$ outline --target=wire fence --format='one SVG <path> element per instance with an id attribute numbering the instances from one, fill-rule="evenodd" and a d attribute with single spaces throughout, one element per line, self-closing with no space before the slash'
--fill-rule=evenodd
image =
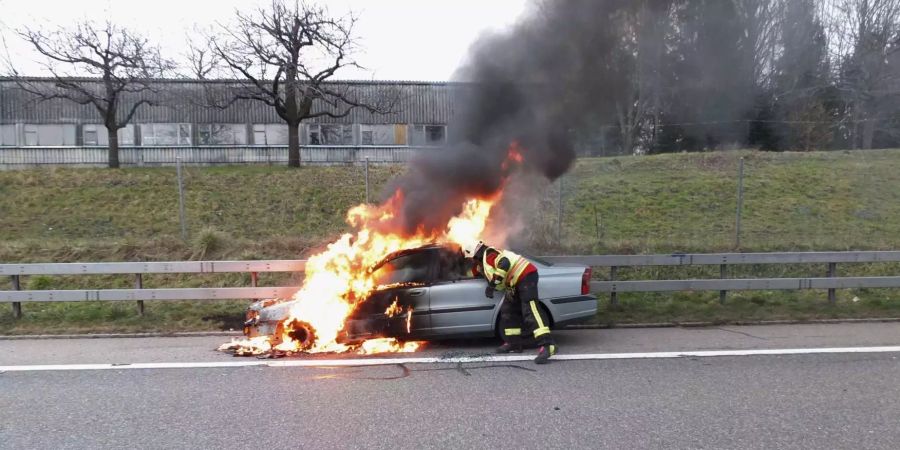
<path id="1" fill-rule="evenodd" d="M 543 254 L 636 254 L 684 252 L 894 250 L 900 248 L 900 149 L 798 153 L 743 151 L 590 158 L 580 158 L 563 178 L 550 182 L 529 174 L 508 197 L 513 197 L 519 224 L 513 237 L 516 244 Z M 385 165 L 359 154 L 361 164 L 294 171 L 280 166 L 247 168 L 205 168 L 185 163 L 180 174 L 173 168 L 153 168 L 137 171 L 75 171 L 7 172 L 7 215 L 0 220 L 12 240 L 59 238 L 68 241 L 168 235 L 189 239 L 202 229 L 213 228 L 235 239 L 259 239 L 269 235 L 296 235 L 320 240 L 345 230 L 344 215 L 354 205 L 383 198 L 392 179 L 409 168 L 404 165 Z M 267 258 L 298 256 L 287 254 L 263 254 Z"/>
<path id="2" fill-rule="evenodd" d="M 288 146 L 249 145 L 239 146 L 209 146 L 120 146 L 119 157 L 122 166 L 132 167 L 175 166 L 177 159 L 186 165 L 282 165 L 288 163 Z M 29 147 L 0 147 L 0 170 L 11 170 L 46 166 L 65 167 L 106 167 L 108 159 L 108 148 L 104 146 L 74 146 L 44 147 L 33 146 Z M 308 165 L 343 165 L 364 164 L 367 160 L 373 163 L 405 163 L 416 153 L 436 149 L 428 146 L 301 146 L 300 153 L 301 163 Z"/>
<path id="3" fill-rule="evenodd" d="M 527 242 L 541 249 L 577 254 L 607 253 L 630 254 L 727 251 L 799 251 L 888 250 L 900 248 L 900 150 L 875 150 L 850 152 L 782 153 L 739 151 L 660 155 L 649 157 L 581 158 L 571 171 L 555 182 L 547 184 L 528 210 Z"/>

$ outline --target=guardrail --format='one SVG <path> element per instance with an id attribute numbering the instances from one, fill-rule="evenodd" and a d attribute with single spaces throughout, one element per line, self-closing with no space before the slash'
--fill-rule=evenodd
<path id="1" fill-rule="evenodd" d="M 837 277 L 837 263 L 900 262 L 900 251 L 850 251 L 846 252 L 801 252 L 693 254 L 562 256 L 544 258 L 557 263 L 576 263 L 591 266 L 604 266 L 610 268 L 609 281 L 595 281 L 590 284 L 594 291 L 610 293 L 610 302 L 617 304 L 617 292 L 713 291 L 719 290 L 720 302 L 724 303 L 728 291 L 739 290 L 774 290 L 827 289 L 829 302 L 836 302 L 836 289 L 857 288 L 887 288 L 900 287 L 900 277 Z M 682 265 L 720 265 L 720 279 L 684 280 L 652 280 L 616 281 L 618 268 L 624 266 L 677 266 Z M 812 264 L 827 263 L 826 277 L 733 279 L 727 278 L 727 266 L 732 265 L 769 264 Z"/>
<path id="2" fill-rule="evenodd" d="M 11 276 L 13 290 L 0 291 L 0 303 L 12 303 L 14 316 L 18 318 L 22 315 L 21 302 L 94 301 L 137 301 L 139 313 L 143 314 L 144 301 L 240 299 L 272 298 L 290 296 L 297 290 L 297 286 L 258 287 L 258 274 L 265 272 L 302 272 L 305 268 L 305 260 L 268 260 L 264 261 L 206 261 L 0 264 L 0 276 Z M 590 284 L 594 292 L 609 293 L 611 302 L 617 303 L 617 292 L 720 291 L 720 300 L 724 301 L 728 291 L 741 290 L 782 290 L 819 289 L 828 290 L 828 300 L 834 303 L 836 289 L 859 288 L 900 288 L 900 276 L 860 277 L 837 277 L 837 263 L 900 262 L 900 251 L 856 251 L 849 252 L 722 253 L 710 254 L 630 255 L 552 256 L 541 258 L 554 263 L 570 263 L 609 268 L 609 281 L 594 281 Z M 134 289 L 56 290 L 21 290 L 21 277 L 33 275 L 105 275 L 110 274 L 128 274 L 134 276 Z M 250 273 L 251 287 L 203 288 L 143 288 L 143 274 L 165 274 L 166 273 Z M 620 281 L 616 279 L 618 268 L 629 266 L 688 266 L 693 265 L 719 265 L 721 278 L 713 279 Z M 826 277 L 789 278 L 727 278 L 727 266 L 748 264 L 827 264 Z"/>
<path id="3" fill-rule="evenodd" d="M 281 298 L 293 295 L 298 287 L 258 287 L 258 274 L 268 272 L 302 272 L 305 268 L 305 260 L 262 260 L 258 261 L 198 261 L 150 262 L 68 263 L 0 264 L 0 276 L 11 276 L 13 291 L 0 291 L 0 303 L 12 303 L 14 317 L 22 318 L 21 302 L 92 301 L 137 301 L 138 313 L 144 315 L 144 300 L 196 300 L 229 299 Z M 135 289 L 59 290 L 21 290 L 21 277 L 31 275 L 106 275 L 111 274 L 133 274 Z M 182 274 L 186 273 L 206 274 L 217 273 L 250 273 L 252 287 L 206 288 L 175 288 L 143 289 L 143 274 Z"/>

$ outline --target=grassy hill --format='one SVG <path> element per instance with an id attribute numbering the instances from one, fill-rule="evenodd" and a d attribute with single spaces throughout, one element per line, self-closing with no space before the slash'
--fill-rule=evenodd
<path id="1" fill-rule="evenodd" d="M 745 158 L 744 203 L 740 251 L 884 249 L 900 249 L 900 150 L 792 153 L 728 152 L 631 157 L 582 159 L 563 181 L 562 242 L 556 240 L 558 185 L 541 185 L 524 209 L 528 225 L 521 235 L 528 246 L 541 253 L 608 253 L 703 252 L 734 250 L 738 160 Z M 300 258 L 346 229 L 342 219 L 347 209 L 365 199 L 364 175 L 360 167 L 307 167 L 300 170 L 255 166 L 241 167 L 186 168 L 185 177 L 188 240 L 181 240 L 174 168 L 96 169 L 41 169 L 0 173 L 0 262 Z M 643 295 L 620 296 L 623 305 L 615 310 L 604 304 L 603 321 L 712 320 L 900 315 L 891 291 L 847 292 L 836 306 L 822 305 L 820 293 L 737 293 L 723 308 L 711 294 Z M 157 304 L 148 301 L 148 316 L 137 318 L 132 305 L 26 304 L 26 320 L 14 321 L 0 311 L 0 332 L 31 332 L 41 330 L 161 330 L 222 328 L 242 307 L 241 302 Z M 128 277 L 31 277 L 25 281 L 30 288 L 101 286 L 130 286 Z M 144 286 L 187 285 L 230 285 L 247 282 L 237 275 L 206 278 L 148 277 Z M 624 272 L 625 277 L 678 277 L 719 275 L 701 268 L 690 271 L 661 268 Z M 370 172 L 373 195 L 406 167 L 377 165 Z M 785 276 L 824 270 L 808 267 L 748 267 L 741 270 Z M 876 274 L 897 269 L 883 266 L 842 266 L 842 273 Z M 267 282 L 286 282 L 274 276 Z"/>

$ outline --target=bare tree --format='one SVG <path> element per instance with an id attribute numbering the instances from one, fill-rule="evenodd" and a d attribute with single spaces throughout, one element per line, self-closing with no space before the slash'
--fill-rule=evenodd
<path id="1" fill-rule="evenodd" d="M 27 28 L 16 32 L 41 55 L 43 68 L 52 75 L 52 83 L 42 82 L 19 74 L 11 63 L 9 65 L 19 87 L 35 96 L 38 101 L 61 99 L 84 105 L 92 105 L 100 115 L 108 134 L 108 167 L 119 168 L 118 130 L 127 126 L 141 106 L 154 104 L 154 100 L 145 97 L 142 93 L 152 90 L 151 79 L 164 75 L 173 66 L 170 62 L 162 58 L 158 48 L 150 43 L 148 39 L 132 31 L 107 22 L 101 24 L 85 21 L 70 27 L 49 31 Z M 85 78 L 96 76 L 97 80 Z"/>
<path id="2" fill-rule="evenodd" d="M 900 82 L 900 74 L 889 62 L 895 59 L 900 46 L 900 0 L 834 0 L 825 11 L 829 20 L 831 41 L 829 46 L 833 52 L 837 74 L 835 78 L 847 105 L 848 110 L 846 126 L 849 130 L 852 148 L 871 149 L 877 126 L 892 108 L 896 101 L 897 86 Z"/>
<path id="3" fill-rule="evenodd" d="M 738 23 L 741 27 L 739 45 L 745 56 L 743 61 L 746 67 L 742 68 L 746 76 L 751 78 L 746 84 L 751 85 L 767 86 L 770 82 L 769 78 L 776 56 L 779 27 L 779 21 L 785 0 L 733 0 Z"/>
<path id="4" fill-rule="evenodd" d="M 225 73 L 239 81 L 239 85 L 227 103 L 214 106 L 226 107 L 240 100 L 258 101 L 270 106 L 288 126 L 289 149 L 288 166 L 300 167 L 300 149 L 299 126 L 302 120 L 325 116 L 335 118 L 346 116 L 355 108 L 363 108 L 374 113 L 390 113 L 397 97 L 389 95 L 366 99 L 359 98 L 350 86 L 328 81 L 341 69 L 347 67 L 360 67 L 351 59 L 354 49 L 353 30 L 356 20 L 354 16 L 332 17 L 326 9 L 299 1 L 274 0 L 270 6 L 248 14 L 237 11 L 235 25 L 219 25 L 220 35 L 210 37 L 211 57 L 220 61 Z M 203 67 L 199 60 L 200 53 L 195 52 L 194 68 Z"/>
<path id="5" fill-rule="evenodd" d="M 210 30 L 202 31 L 195 27 L 192 33 L 187 34 L 187 49 L 184 55 L 187 63 L 186 72 L 183 76 L 188 77 L 192 77 L 201 80 L 205 80 L 218 73 L 221 67 L 222 62 L 218 54 L 214 49 L 214 42 L 212 38 L 212 33 Z"/>

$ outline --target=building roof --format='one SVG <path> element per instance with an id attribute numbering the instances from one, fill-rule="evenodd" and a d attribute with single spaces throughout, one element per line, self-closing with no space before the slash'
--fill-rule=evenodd
<path id="1" fill-rule="evenodd" d="M 125 95 L 119 112 L 121 117 L 140 99 L 151 99 L 157 106 L 142 105 L 131 122 L 137 123 L 172 122 L 207 123 L 284 123 L 272 108 L 259 101 L 240 100 L 225 108 L 209 107 L 206 99 L 211 98 L 223 103 L 232 97 L 228 87 L 241 85 L 240 80 L 153 79 L 151 83 L 160 86 L 152 92 Z M 346 86 L 359 100 L 372 99 L 381 96 L 396 96 L 397 102 L 393 112 L 386 114 L 371 113 L 363 108 L 355 108 L 348 116 L 341 118 L 320 117 L 314 121 L 324 123 L 447 123 L 454 112 L 459 97 L 455 93 L 469 83 L 443 82 L 367 80 L 336 80 L 326 83 L 332 86 Z M 0 76 L 0 123 L 101 123 L 99 115 L 92 105 L 80 105 L 64 99 L 41 101 L 18 86 L 14 78 Z M 23 79 L 30 83 L 53 85 L 55 78 L 29 77 Z M 84 83 L 100 82 L 100 78 L 68 78 L 67 80 Z M 328 107 L 318 101 L 313 108 L 316 113 Z"/>

